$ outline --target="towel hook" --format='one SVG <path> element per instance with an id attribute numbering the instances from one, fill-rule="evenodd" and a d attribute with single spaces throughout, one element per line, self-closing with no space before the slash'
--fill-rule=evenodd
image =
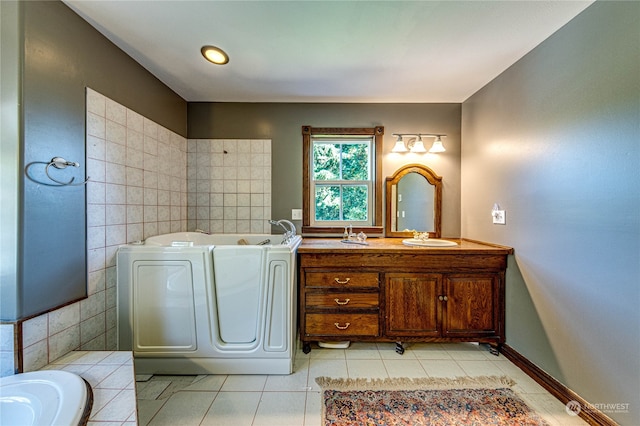
<path id="1" fill-rule="evenodd" d="M 52 166 L 57 169 L 64 169 L 69 166 L 79 167 L 79 163 L 77 162 L 68 161 L 61 157 L 54 157 L 50 161 L 45 168 L 45 172 L 48 178 L 54 182 L 61 186 L 79 186 L 84 185 L 90 180 L 89 176 L 85 181 L 77 183 L 73 183 L 75 179 L 73 176 L 68 182 L 63 182 L 56 179 L 51 176 L 48 169 Z"/>

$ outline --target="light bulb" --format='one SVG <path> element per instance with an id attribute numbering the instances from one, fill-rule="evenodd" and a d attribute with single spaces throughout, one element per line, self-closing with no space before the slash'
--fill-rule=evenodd
<path id="1" fill-rule="evenodd" d="M 215 64 L 223 65 L 229 62 L 228 55 L 221 49 L 217 47 L 213 46 L 202 46 L 201 51 L 202 55 L 209 61 Z"/>

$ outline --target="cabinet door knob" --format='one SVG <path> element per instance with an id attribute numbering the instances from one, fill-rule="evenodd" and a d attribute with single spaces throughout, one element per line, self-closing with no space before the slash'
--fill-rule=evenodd
<path id="1" fill-rule="evenodd" d="M 438 299 L 441 301 L 445 300 L 443 299 L 445 298 L 441 295 L 437 297 L 439 298 Z"/>
<path id="2" fill-rule="evenodd" d="M 336 298 L 335 301 L 338 305 L 345 305 L 349 303 L 351 299 L 347 298 L 343 301 L 340 301 L 340 299 Z"/>
<path id="3" fill-rule="evenodd" d="M 342 330 L 346 330 L 350 325 L 351 324 L 347 322 L 344 326 L 342 326 L 338 323 L 334 323 L 335 327 L 338 329 Z"/>
<path id="4" fill-rule="evenodd" d="M 443 296 L 443 300 L 446 301 L 448 301 L 448 297 L 447 296 Z"/>
<path id="5" fill-rule="evenodd" d="M 350 278 L 346 278 L 345 280 L 339 280 L 341 279 L 336 277 L 334 280 L 339 284 L 347 284 L 350 280 Z"/>

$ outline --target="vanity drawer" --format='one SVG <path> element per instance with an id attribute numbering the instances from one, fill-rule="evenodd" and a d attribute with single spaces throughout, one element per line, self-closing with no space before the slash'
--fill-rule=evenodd
<path id="1" fill-rule="evenodd" d="M 306 308 L 338 308 L 343 309 L 366 308 L 377 308 L 379 304 L 379 294 L 377 293 L 306 293 Z"/>
<path id="2" fill-rule="evenodd" d="M 305 275 L 305 283 L 306 287 L 312 287 L 316 286 L 327 287 L 342 287 L 346 288 L 353 287 L 379 287 L 379 273 L 370 272 L 330 271 L 332 272 L 307 272 Z"/>
<path id="3" fill-rule="evenodd" d="M 379 316 L 377 312 L 375 313 L 351 314 L 306 314 L 305 318 L 306 322 L 305 329 L 307 336 L 378 336 L 379 332 L 378 322 Z"/>

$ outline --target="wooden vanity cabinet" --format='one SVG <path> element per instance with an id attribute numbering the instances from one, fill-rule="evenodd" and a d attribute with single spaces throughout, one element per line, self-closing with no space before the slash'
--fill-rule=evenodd
<path id="1" fill-rule="evenodd" d="M 305 309 L 301 312 L 305 326 L 305 333 L 308 338 L 322 341 L 331 340 L 349 340 L 358 338 L 375 337 L 380 336 L 380 319 L 379 296 L 380 280 L 378 271 L 360 272 L 355 272 L 345 269 L 322 270 L 312 269 L 304 273 L 304 292 L 300 293 Z"/>
<path id="2" fill-rule="evenodd" d="M 442 293 L 442 275 L 435 274 L 387 273 L 385 277 L 385 302 L 386 310 L 385 319 L 386 325 L 385 330 L 387 334 L 399 337 L 441 337 L 441 325 L 442 309 L 441 304 L 435 302 Z"/>
<path id="3" fill-rule="evenodd" d="M 300 336 L 304 352 L 308 353 L 312 341 L 362 341 L 397 342 L 403 353 L 402 342 L 449 342 L 472 341 L 490 344 L 495 354 L 505 338 L 504 318 L 506 257 L 513 251 L 509 248 L 462 240 L 457 247 L 445 249 L 427 249 L 403 246 L 397 239 L 381 239 L 355 249 L 331 240 L 305 240 L 298 250 L 300 301 Z"/>
<path id="4" fill-rule="evenodd" d="M 458 337 L 465 338 L 501 336 L 499 343 L 502 343 L 504 336 L 504 274 L 497 273 L 493 274 L 453 274 L 445 275 L 443 283 L 443 300 L 439 300 L 443 305 L 442 326 L 442 337 Z"/>

